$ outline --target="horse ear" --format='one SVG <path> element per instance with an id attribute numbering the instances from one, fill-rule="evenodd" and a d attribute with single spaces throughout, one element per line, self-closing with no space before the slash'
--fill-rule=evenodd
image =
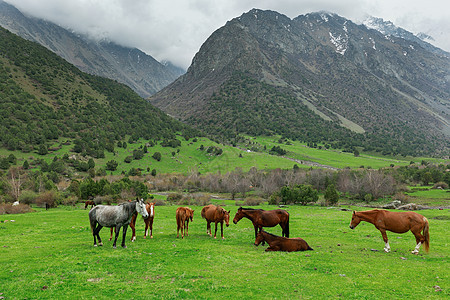
<path id="1" fill-rule="evenodd" d="M 229 210 L 228 212 L 230 215 L 231 210 Z"/>
<path id="2" fill-rule="evenodd" d="M 353 215 L 357 214 L 355 213 L 357 212 L 353 211 Z"/>

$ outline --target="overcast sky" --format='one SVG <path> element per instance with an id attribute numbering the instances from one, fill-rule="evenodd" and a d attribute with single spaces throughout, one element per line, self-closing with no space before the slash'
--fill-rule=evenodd
<path id="1" fill-rule="evenodd" d="M 435 40 L 435 45 L 450 52 L 450 1 L 446 0 L 279 0 L 4 0 L 24 12 L 53 22 L 61 26 L 96 37 L 107 38 L 122 45 L 138 48 L 160 61 L 167 60 L 186 69 L 190 64 L 195 54 L 203 43 L 214 31 L 222 26 L 228 21 L 254 8 L 273 10 L 293 18 L 310 12 L 325 11 L 332 12 L 356 22 L 360 21 L 367 15 L 378 17 L 391 21 L 396 25 L 414 33 L 423 32 L 432 36 Z"/>

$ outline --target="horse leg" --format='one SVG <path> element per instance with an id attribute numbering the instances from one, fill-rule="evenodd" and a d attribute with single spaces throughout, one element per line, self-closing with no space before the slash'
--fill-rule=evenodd
<path id="1" fill-rule="evenodd" d="M 385 246 L 384 250 L 386 253 L 390 252 L 390 247 L 388 242 L 388 238 L 385 230 L 381 230 L 380 228 L 380 231 L 382 235 L 384 242 L 385 242 Z"/>
<path id="2" fill-rule="evenodd" d="M 109 241 L 111 241 L 113 237 L 113 229 L 115 228 L 111 227 L 110 230 L 110 236 Z"/>
<path id="3" fill-rule="evenodd" d="M 420 232 L 411 232 L 414 234 L 416 241 L 416 246 L 414 250 L 413 249 L 412 254 L 416 254 L 416 256 L 419 252 L 419 249 L 422 244 L 425 240 L 425 237 Z"/>
<path id="4" fill-rule="evenodd" d="M 180 220 L 177 219 L 177 238 L 179 238 L 180 224 Z"/>
<path id="5" fill-rule="evenodd" d="M 135 230 L 136 218 L 133 217 L 129 225 L 130 225 L 130 227 L 132 230 L 132 236 L 131 240 L 133 243 L 136 239 L 136 232 Z M 134 218 L 134 223 L 133 221 Z"/>
<path id="6" fill-rule="evenodd" d="M 150 221 L 149 219 L 150 231 L 150 238 L 153 238 L 153 217 L 151 217 Z"/>
<path id="7" fill-rule="evenodd" d="M 94 246 L 97 246 L 96 241 L 95 242 L 96 236 L 98 241 L 98 246 L 104 246 L 103 245 L 103 244 L 99 235 L 100 230 L 104 227 L 99 224 L 98 223 L 93 233 L 94 235 Z"/>
<path id="8" fill-rule="evenodd" d="M 216 238 L 217 231 L 218 227 L 217 229 L 218 225 L 217 227 L 218 222 L 215 222 L 215 231 L 214 238 Z"/>
<path id="9" fill-rule="evenodd" d="M 181 236 L 183 240 L 185 233 L 184 222 L 185 222 L 182 218 L 180 224 Z"/>
<path id="10" fill-rule="evenodd" d="M 115 230 L 115 236 L 113 244 L 113 248 L 116 248 L 116 244 L 118 237 L 120 229 L 120 226 L 118 225 L 116 225 Z"/>
<path id="11" fill-rule="evenodd" d="M 188 231 L 189 223 L 189 219 L 187 219 L 185 225 L 185 235 L 188 236 Z"/>
<path id="12" fill-rule="evenodd" d="M 220 222 L 221 226 L 221 235 L 223 241 L 225 239 L 223 233 L 223 222 L 224 221 Z"/>
<path id="13" fill-rule="evenodd" d="M 125 244 L 126 234 L 128 227 L 128 225 L 124 225 L 123 228 L 123 234 L 122 245 L 120 245 L 124 248 L 128 248 L 127 247 Z"/>
<path id="14" fill-rule="evenodd" d="M 207 233 L 210 237 L 212 235 L 211 228 L 211 224 L 210 223 L 212 222 L 208 221 L 207 222 Z"/>

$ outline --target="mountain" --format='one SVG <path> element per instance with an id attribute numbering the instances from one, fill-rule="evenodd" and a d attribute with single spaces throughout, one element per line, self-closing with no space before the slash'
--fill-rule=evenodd
<path id="1" fill-rule="evenodd" d="M 175 120 L 156 108 L 125 85 L 112 80 L 82 72 L 74 66 L 39 44 L 28 41 L 0 27 L 0 147 L 28 152 L 40 149 L 46 150 L 49 145 L 61 138 L 74 140 L 76 151 L 101 158 L 104 150 L 113 151 L 117 141 L 134 141 L 139 139 L 154 140 L 173 139 L 179 132 L 186 137 L 195 134 L 195 130 Z"/>
<path id="2" fill-rule="evenodd" d="M 381 18 L 369 16 L 361 23 L 367 27 L 367 28 L 376 30 L 387 36 L 392 36 L 401 38 L 407 40 L 411 41 L 418 44 L 423 48 L 429 51 L 442 56 L 450 55 L 443 50 L 432 45 L 428 41 L 434 41 L 433 37 L 430 36 L 423 33 L 420 33 L 416 35 L 402 28 L 395 26 L 391 21 L 385 21 Z"/>
<path id="3" fill-rule="evenodd" d="M 277 134 L 307 142 L 320 142 L 335 147 L 351 150 L 358 146 L 367 151 L 380 151 L 386 154 L 421 155 L 448 155 L 450 142 L 450 62 L 448 52 L 437 53 L 422 47 L 420 43 L 381 33 L 331 13 L 312 13 L 292 19 L 276 12 L 255 9 L 233 19 L 217 30 L 207 39 L 195 56 L 187 73 L 149 99 L 156 106 L 173 116 L 224 140 L 231 140 L 239 134 L 260 135 Z"/>
<path id="4" fill-rule="evenodd" d="M 147 97 L 155 93 L 179 77 L 185 71 L 170 64 L 163 65 L 149 55 L 135 48 L 124 47 L 108 41 L 95 41 L 84 36 L 73 33 L 53 23 L 40 19 L 24 15 L 12 5 L 0 0 L 0 26 L 26 39 L 39 43 L 60 56 L 83 71 L 92 74 L 113 79 L 126 84 L 143 97 Z"/>

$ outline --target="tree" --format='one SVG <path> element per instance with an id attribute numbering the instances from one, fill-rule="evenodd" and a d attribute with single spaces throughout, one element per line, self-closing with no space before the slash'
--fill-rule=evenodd
<path id="1" fill-rule="evenodd" d="M 45 144 L 41 144 L 39 147 L 38 154 L 40 155 L 44 155 L 48 154 L 48 150 Z"/>
<path id="2" fill-rule="evenodd" d="M 88 168 L 91 169 L 95 168 L 95 162 L 91 157 L 88 162 Z"/>
<path id="3" fill-rule="evenodd" d="M 160 161 L 162 157 L 161 153 L 160 152 L 156 152 L 152 155 L 152 159 L 153 158 L 158 161 Z"/>
<path id="4" fill-rule="evenodd" d="M 115 171 L 117 168 L 118 164 L 115 160 L 111 160 L 107 162 L 106 166 L 106 170 Z"/>
<path id="5" fill-rule="evenodd" d="M 336 187 L 332 184 L 330 184 L 326 189 L 324 196 L 325 199 L 327 203 L 332 205 L 337 203 L 339 199 L 339 195 L 335 188 Z"/>

